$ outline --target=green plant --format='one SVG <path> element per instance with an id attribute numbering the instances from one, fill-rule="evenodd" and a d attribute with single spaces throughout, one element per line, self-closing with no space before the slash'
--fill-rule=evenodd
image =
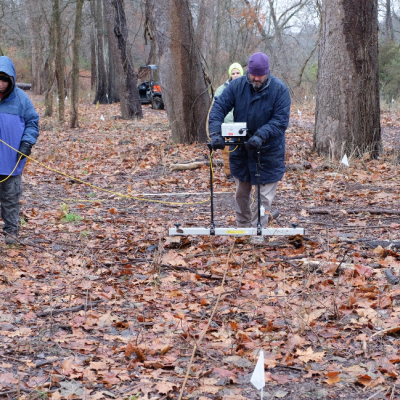
<path id="1" fill-rule="evenodd" d="M 47 399 L 48 397 L 47 393 L 38 389 L 36 389 L 37 395 L 40 399 Z"/>
<path id="2" fill-rule="evenodd" d="M 96 197 L 96 193 L 92 192 L 93 193 L 89 193 L 88 196 L 89 197 Z"/>
<path id="3" fill-rule="evenodd" d="M 78 222 L 82 220 L 82 217 L 76 214 L 72 213 L 67 213 L 63 218 L 64 221 L 67 222 Z"/>
<path id="4" fill-rule="evenodd" d="M 140 393 L 138 393 L 138 394 L 130 396 L 129 399 L 130 400 L 138 400 L 140 397 Z"/>
<path id="5" fill-rule="evenodd" d="M 26 221 L 22 216 L 20 219 L 20 224 L 21 226 L 25 226 L 26 225 Z"/>

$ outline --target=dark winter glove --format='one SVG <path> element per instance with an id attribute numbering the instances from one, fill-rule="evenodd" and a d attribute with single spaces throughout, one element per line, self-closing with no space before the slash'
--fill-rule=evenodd
<path id="1" fill-rule="evenodd" d="M 19 152 L 23 154 L 21 158 L 21 160 L 25 158 L 25 157 L 30 155 L 31 154 L 31 150 L 33 145 L 25 141 L 22 141 L 20 145 Z"/>
<path id="2" fill-rule="evenodd" d="M 247 145 L 248 149 L 250 150 L 254 150 L 258 151 L 261 149 L 263 140 L 259 137 L 260 136 L 254 135 L 248 140 Z"/>
<path id="3" fill-rule="evenodd" d="M 213 150 L 221 149 L 222 151 L 225 147 L 225 140 L 220 134 L 216 134 L 211 137 L 211 146 Z"/>

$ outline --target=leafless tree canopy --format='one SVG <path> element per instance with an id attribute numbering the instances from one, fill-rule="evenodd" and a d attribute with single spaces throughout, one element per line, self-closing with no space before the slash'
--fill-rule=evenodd
<path id="1" fill-rule="evenodd" d="M 295 101 L 311 100 L 317 94 L 317 71 L 322 59 L 318 57 L 318 43 L 323 25 L 333 17 L 330 10 L 321 15 L 321 8 L 326 2 L 316 0 L 189 0 L 158 2 L 153 6 L 159 8 L 152 18 L 146 18 L 146 0 L 99 0 L 83 1 L 81 37 L 75 35 L 76 13 L 82 2 L 74 0 L 0 0 L 0 54 L 10 55 L 15 62 L 19 81 L 30 83 L 35 94 L 44 94 L 46 101 L 46 114 L 51 115 L 55 106 L 60 120 L 64 119 L 63 100 L 70 98 L 73 85 L 73 74 L 78 75 L 80 97 L 84 96 L 95 102 L 106 104 L 121 101 L 122 114 L 137 116 L 141 113 L 135 99 L 137 111 L 127 112 L 127 101 L 132 105 L 133 91 L 128 101 L 127 86 L 133 88 L 136 74 L 140 66 L 148 63 L 159 64 L 161 75 L 161 83 L 171 124 L 184 123 L 174 110 L 178 105 L 169 87 L 175 86 L 174 92 L 187 101 L 188 88 L 176 82 L 179 78 L 173 73 L 180 60 L 174 60 L 175 64 L 164 64 L 166 51 L 172 50 L 176 40 L 168 36 L 172 31 L 165 30 L 167 22 L 177 32 L 181 32 L 182 45 L 194 56 L 190 81 L 192 97 L 196 98 L 205 88 L 210 101 L 214 90 L 227 78 L 227 69 L 232 62 L 240 62 L 245 68 L 249 56 L 256 51 L 266 52 L 270 56 L 272 73 L 284 81 L 288 86 Z M 370 24 L 378 26 L 382 41 L 389 48 L 388 53 L 393 58 L 392 44 L 396 45 L 399 39 L 400 17 L 400 4 L 391 0 L 376 0 L 377 18 Z M 175 140 L 191 141 L 205 139 L 201 115 L 205 113 L 204 106 L 209 100 L 199 101 L 192 99 L 197 116 L 188 117 L 190 126 L 198 132 L 187 136 L 180 132 Z M 108 5 L 115 10 L 122 5 L 125 17 L 125 32 L 119 37 L 120 43 L 115 42 L 115 29 L 111 27 L 110 13 L 104 9 Z M 400 84 L 391 82 L 391 78 L 381 74 L 386 80 L 381 86 L 381 93 L 395 98 Z M 188 14 L 175 15 L 173 11 L 165 14 L 168 5 L 177 12 L 187 8 Z M 73 50 L 78 48 L 79 63 L 73 68 Z M 196 87 L 200 82 L 205 82 L 205 86 Z M 80 42 L 76 48 L 75 40 Z M 161 43 L 168 48 L 161 48 Z"/>

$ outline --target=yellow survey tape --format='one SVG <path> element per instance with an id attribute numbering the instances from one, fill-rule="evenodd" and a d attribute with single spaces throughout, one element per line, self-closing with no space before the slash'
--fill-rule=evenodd
<path id="1" fill-rule="evenodd" d="M 45 165 L 29 156 L 25 156 L 30 160 L 43 167 L 51 171 L 74 180 L 98 190 L 112 194 L 124 198 L 133 199 L 133 200 L 150 202 L 163 204 L 178 205 L 186 205 L 203 204 L 209 201 L 211 197 L 211 194 L 205 201 L 183 203 L 175 202 L 167 202 L 159 200 L 146 199 L 128 195 L 113 191 L 105 189 L 81 180 L 60 171 L 54 169 Z M 14 148 L 2 140 L 0 138 L 0 141 L 8 147 L 20 154 L 20 157 L 14 169 L 8 177 L 2 181 L 0 183 L 8 179 L 16 169 L 19 162 L 24 154 Z M 213 151 L 210 155 L 210 162 L 212 173 L 212 177 L 214 176 L 212 168 L 212 159 Z M 100 201 L 100 200 L 79 200 L 79 199 L 75 201 Z M 67 200 L 72 200 L 70 199 L 64 199 Z M 102 202 L 106 200 L 101 200 Z"/>

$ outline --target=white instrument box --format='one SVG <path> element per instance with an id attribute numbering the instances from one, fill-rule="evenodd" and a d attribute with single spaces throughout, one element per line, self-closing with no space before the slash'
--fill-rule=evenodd
<path id="1" fill-rule="evenodd" d="M 247 126 L 246 122 L 235 122 L 233 123 L 223 123 L 221 126 L 222 136 L 225 137 L 245 137 L 247 133 Z"/>

